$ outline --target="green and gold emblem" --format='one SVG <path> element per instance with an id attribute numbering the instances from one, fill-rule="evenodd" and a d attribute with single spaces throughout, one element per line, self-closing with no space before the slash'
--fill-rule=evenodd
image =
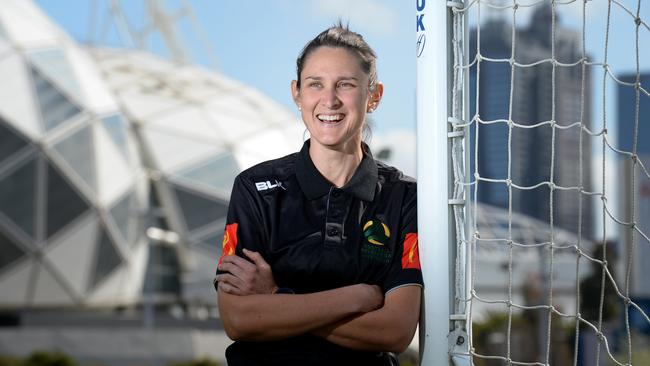
<path id="1" fill-rule="evenodd" d="M 363 226 L 363 232 L 364 236 L 369 243 L 380 246 L 384 246 L 388 241 L 390 237 L 390 231 L 388 227 L 382 222 L 378 220 L 370 220 Z"/>
<path id="2" fill-rule="evenodd" d="M 386 224 L 376 219 L 370 220 L 363 226 L 363 234 L 366 240 L 366 241 L 361 247 L 361 256 L 374 262 L 378 262 L 387 265 L 391 263 L 391 251 L 388 245 L 390 236 L 390 231 Z"/>

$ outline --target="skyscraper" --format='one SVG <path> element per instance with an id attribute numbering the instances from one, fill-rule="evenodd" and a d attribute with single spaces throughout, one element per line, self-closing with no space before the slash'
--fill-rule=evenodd
<path id="1" fill-rule="evenodd" d="M 636 153 L 646 169 L 650 166 L 650 127 L 648 123 L 650 116 L 650 98 L 642 92 L 639 93 L 637 119 L 637 96 L 634 86 L 618 84 L 617 89 L 617 109 L 618 135 L 616 147 L 623 151 Z M 622 179 L 618 180 L 617 198 L 618 196 L 620 218 L 625 222 L 635 221 L 639 229 L 647 235 L 650 231 L 650 181 L 639 164 L 634 165 L 632 160 L 629 156 L 618 154 L 619 171 L 615 171 Z M 642 264 L 650 258 L 650 243 L 644 239 L 641 235 L 628 227 L 621 227 L 621 241 L 623 253 L 619 257 L 623 262 L 619 267 L 626 268 L 629 251 L 634 261 L 632 268 L 630 288 L 631 295 L 635 300 L 644 299 L 643 306 L 650 308 L 650 284 L 647 280 L 647 270 Z M 650 87 L 650 73 L 640 74 L 640 85 L 647 91 Z M 620 76 L 621 81 L 628 83 L 636 83 L 636 73 Z M 632 318 L 634 324 L 634 314 Z"/>
<path id="2" fill-rule="evenodd" d="M 591 83 L 588 70 L 583 75 L 580 61 L 582 45 L 579 33 L 559 26 L 559 18 L 556 14 L 556 25 L 554 55 L 552 49 L 551 6 L 547 4 L 537 8 L 527 28 L 516 28 L 514 36 L 514 71 L 508 61 L 513 55 L 512 25 L 504 18 L 493 18 L 470 32 L 470 61 L 477 55 L 477 35 L 480 30 L 480 54 L 483 59 L 479 66 L 475 65 L 470 68 L 471 116 L 477 113 L 481 121 L 503 120 L 503 122 L 474 124 L 472 128 L 472 150 L 478 140 L 478 158 L 476 162 L 472 153 L 472 172 L 478 163 L 478 173 L 482 178 L 507 179 L 509 170 L 513 185 L 511 202 L 513 212 L 519 212 L 551 223 L 551 203 L 553 225 L 589 237 L 593 236 L 592 227 L 593 223 L 591 203 L 576 189 L 553 189 L 552 196 L 550 184 L 539 183 L 550 182 L 559 187 L 582 187 L 590 191 L 591 160 L 590 155 L 590 139 L 577 122 L 591 126 Z M 508 209 L 510 199 L 507 184 L 479 181 L 478 201 Z M 513 127 L 509 139 L 508 119 L 522 127 Z M 581 132 L 583 136 L 581 159 L 580 138 Z M 552 59 L 556 61 L 554 69 Z"/>

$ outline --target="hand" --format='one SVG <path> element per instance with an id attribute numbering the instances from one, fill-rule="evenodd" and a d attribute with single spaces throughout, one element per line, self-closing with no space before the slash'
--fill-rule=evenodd
<path id="1" fill-rule="evenodd" d="M 384 297 L 382 292 L 379 286 L 374 285 L 362 284 L 356 284 L 352 286 L 354 291 L 357 295 L 359 299 L 359 312 L 365 313 L 376 310 L 382 307 L 384 302 Z"/>
<path id="2" fill-rule="evenodd" d="M 226 293 L 237 295 L 271 294 L 277 289 L 270 266 L 258 252 L 251 251 L 243 249 L 244 254 L 254 262 L 252 263 L 243 258 L 235 255 L 231 255 L 224 257 L 219 268 L 220 271 L 229 272 L 220 274 L 216 276 L 219 288 Z"/>

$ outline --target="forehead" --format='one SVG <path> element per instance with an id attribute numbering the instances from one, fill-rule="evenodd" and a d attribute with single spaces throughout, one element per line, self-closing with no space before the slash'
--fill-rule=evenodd
<path id="1" fill-rule="evenodd" d="M 321 74 L 333 74 L 339 76 L 351 76 L 360 77 L 366 75 L 361 66 L 361 61 L 358 55 L 351 51 L 341 47 L 337 47 L 321 46 L 310 53 L 307 57 L 304 64 L 301 77 L 320 76 L 326 76 Z"/>

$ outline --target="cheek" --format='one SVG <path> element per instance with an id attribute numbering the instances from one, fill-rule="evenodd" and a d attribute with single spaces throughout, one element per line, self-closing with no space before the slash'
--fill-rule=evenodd
<path id="1" fill-rule="evenodd" d="M 305 93 L 300 97 L 301 104 L 303 108 L 303 113 L 307 110 L 311 109 L 315 107 L 318 101 L 318 97 L 310 93 Z"/>
<path id="2" fill-rule="evenodd" d="M 366 98 L 362 95 L 355 93 L 351 93 L 349 94 L 339 94 L 339 98 L 342 102 L 342 104 L 346 106 L 350 111 L 352 108 L 356 112 L 360 112 L 361 110 L 365 110 Z"/>
<path id="3" fill-rule="evenodd" d="M 370 100 L 369 97 L 369 95 L 365 94 L 361 94 L 363 95 L 358 95 L 356 98 L 356 104 L 361 110 L 365 111 L 367 107 Z"/>

